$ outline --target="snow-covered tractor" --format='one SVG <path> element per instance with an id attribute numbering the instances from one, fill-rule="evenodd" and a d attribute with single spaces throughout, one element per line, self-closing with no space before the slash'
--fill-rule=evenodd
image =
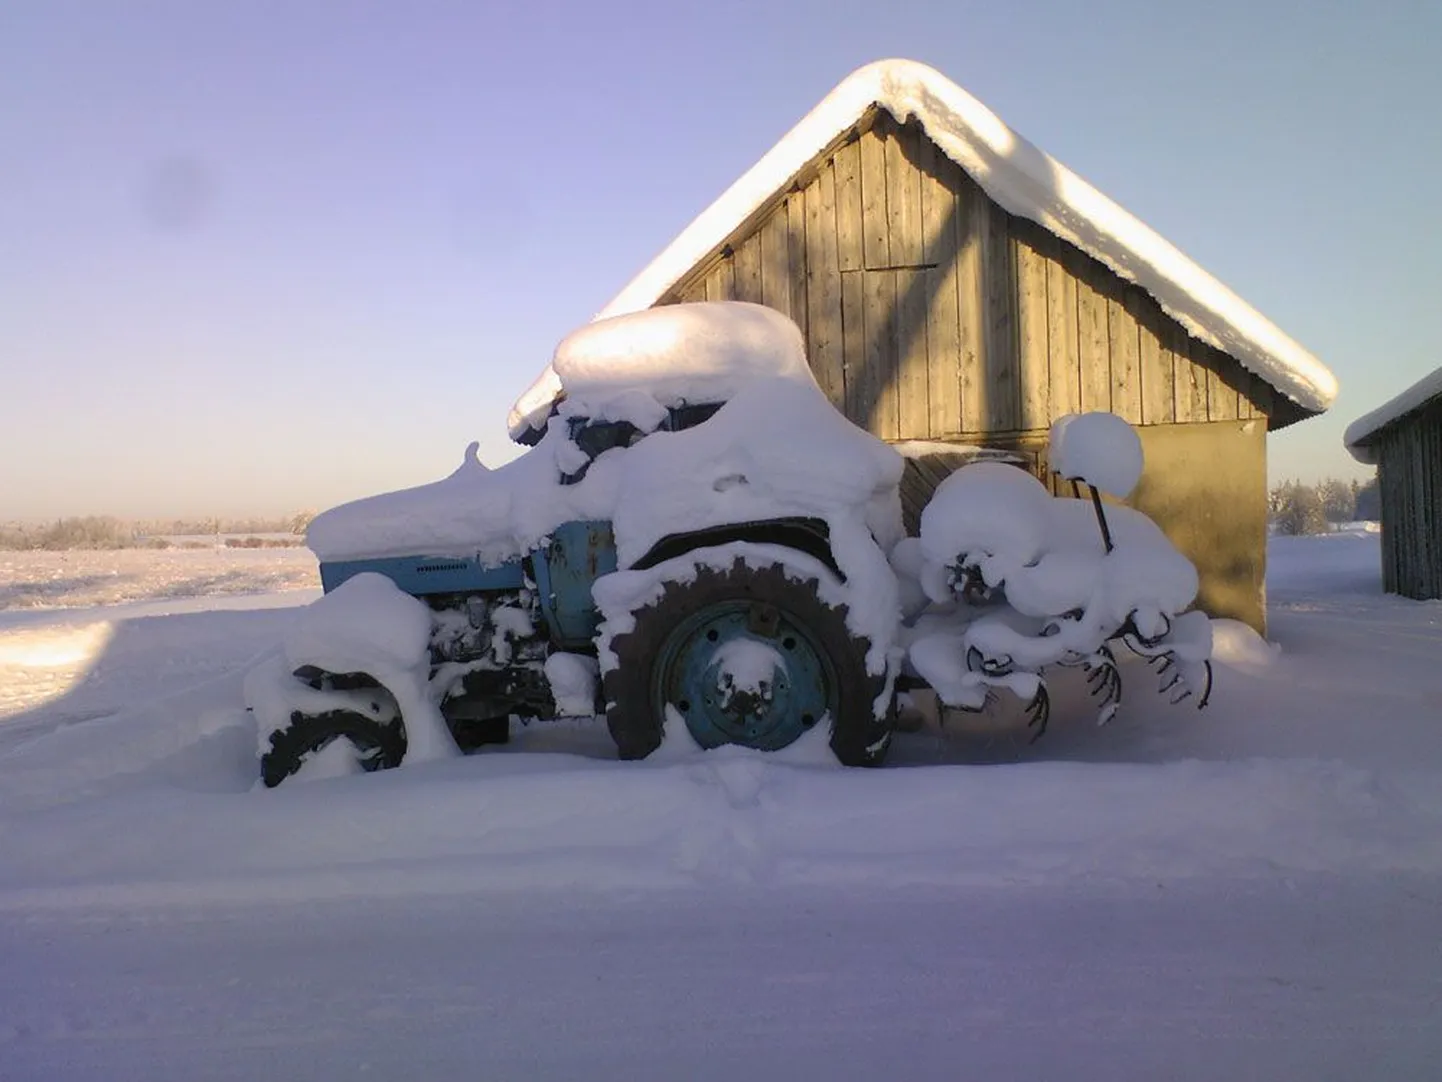
<path id="1" fill-rule="evenodd" d="M 301 612 L 281 648 L 246 676 L 246 700 L 259 725 L 262 781 L 272 787 L 292 775 L 387 768 L 506 741 L 513 720 L 604 715 L 622 758 L 645 758 L 669 739 L 778 751 L 819 728 L 843 765 L 875 765 L 884 758 L 894 727 L 898 681 L 928 681 L 951 706 L 981 710 L 998 687 L 1027 700 L 1039 733 L 1045 727 L 1048 698 L 1042 670 L 1053 664 L 1086 666 L 1109 717 L 1120 687 L 1109 644 L 1118 638 L 1168 667 L 1180 692 L 1209 687 L 1210 624 L 1187 609 L 1196 593 L 1196 573 L 1147 519 L 1122 507 L 1103 507 L 1097 488 L 1122 496 L 1141 468 L 1135 433 L 1109 414 L 1075 418 L 1056 459 L 1091 486 L 1092 500 L 1054 498 L 1026 472 L 990 461 L 965 466 L 941 486 L 923 514 L 920 538 L 904 538 L 898 487 L 905 460 L 835 411 L 811 377 L 799 331 L 789 319 L 760 305 L 728 302 L 668 306 L 588 324 L 560 343 L 532 410 L 512 430 L 529 451 L 492 471 L 469 448 L 460 469 L 437 483 L 345 504 L 315 518 L 306 538 L 319 559 L 325 595 Z"/>

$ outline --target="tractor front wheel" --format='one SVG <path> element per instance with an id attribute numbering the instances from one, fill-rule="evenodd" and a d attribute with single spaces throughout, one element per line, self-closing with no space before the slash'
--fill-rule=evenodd
<path id="1" fill-rule="evenodd" d="M 352 711 L 337 710 L 311 716 L 297 711 L 292 714 L 290 724 L 269 736 L 270 749 L 261 757 L 262 778 L 266 787 L 272 788 L 299 771 L 308 759 L 337 740 L 348 739 L 355 749 L 359 765 L 367 772 L 397 767 L 404 757 L 407 745 L 404 727 L 399 717 L 389 722 L 383 722 Z"/>

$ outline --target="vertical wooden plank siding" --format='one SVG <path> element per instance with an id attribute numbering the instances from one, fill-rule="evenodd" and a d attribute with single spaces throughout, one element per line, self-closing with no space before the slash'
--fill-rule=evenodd
<path id="1" fill-rule="evenodd" d="M 866 336 L 864 318 L 865 307 L 863 272 L 841 274 L 841 289 L 843 321 L 844 388 L 845 397 L 843 411 L 853 422 L 870 430 L 868 413 L 861 409 L 862 389 L 861 384 L 865 370 Z"/>
<path id="2" fill-rule="evenodd" d="M 1049 352 L 1049 315 L 1047 295 L 1047 259 L 1034 245 L 1040 242 L 1040 229 L 1014 240 L 1017 282 L 1017 358 L 1020 407 L 1019 428 L 1032 431 L 1049 429 L 1051 422 Z"/>
<path id="3" fill-rule="evenodd" d="M 1413 423 L 1405 426 L 1403 436 L 1411 452 L 1412 462 L 1411 477 L 1414 496 L 1415 522 L 1411 548 L 1414 558 L 1414 573 L 1411 585 L 1413 594 L 1426 597 L 1439 596 L 1438 567 L 1440 538 L 1435 528 L 1436 486 L 1439 458 L 1428 452 L 1432 441 L 1427 438 L 1431 427 L 1419 416 Z"/>
<path id="4" fill-rule="evenodd" d="M 885 268 L 891 266 L 887 202 L 885 129 L 889 126 L 884 122 L 890 115 L 883 113 L 873 128 L 862 135 L 859 141 L 863 264 L 865 268 Z"/>
<path id="5" fill-rule="evenodd" d="M 930 437 L 930 413 L 927 326 L 929 274 L 926 270 L 904 268 L 893 271 L 896 303 L 892 329 L 897 370 L 896 388 L 898 439 L 926 439 Z"/>
<path id="6" fill-rule="evenodd" d="M 899 423 L 897 404 L 895 333 L 893 320 L 896 303 L 895 276 L 887 269 L 890 265 L 889 227 L 886 184 L 886 149 L 888 115 L 882 113 L 870 130 L 863 132 L 858 142 L 860 173 L 860 213 L 859 230 L 862 252 L 860 309 L 844 311 L 844 319 L 850 324 L 858 314 L 862 329 L 860 355 L 855 360 L 847 353 L 847 415 L 883 439 L 898 439 Z"/>
<path id="7" fill-rule="evenodd" d="M 789 240 L 787 233 L 787 212 L 784 204 L 770 214 L 760 228 L 762 303 L 789 316 L 791 312 L 790 297 Z"/>
<path id="8" fill-rule="evenodd" d="M 884 439 L 899 439 L 899 394 L 896 357 L 896 272 L 888 270 L 867 270 L 862 273 L 865 337 L 861 371 L 856 381 L 857 393 L 853 397 L 848 383 L 848 413 L 871 432 Z"/>
<path id="9" fill-rule="evenodd" d="M 1139 329 L 1135 321 L 1124 306 L 1123 300 L 1114 293 L 1107 298 L 1107 308 L 1111 388 L 1111 410 L 1130 423 L 1137 424 L 1141 422 L 1141 407 L 1142 393 L 1139 375 Z"/>
<path id="10" fill-rule="evenodd" d="M 1192 339 L 1179 326 L 1173 329 L 1174 340 L 1172 344 L 1175 358 L 1175 410 L 1177 423 L 1201 423 L 1208 419 L 1206 371 L 1195 360 L 1194 347 L 1201 349 L 1201 344 Z"/>
<path id="11" fill-rule="evenodd" d="M 916 165 L 921 139 L 920 128 L 914 123 L 901 128 L 892 128 L 884 144 L 885 171 L 886 172 L 889 266 L 915 268 L 922 264 L 921 177 Z"/>
<path id="12" fill-rule="evenodd" d="M 1141 424 L 1146 425 L 1168 424 L 1174 420 L 1174 384 L 1173 359 L 1170 350 L 1165 349 L 1153 323 L 1153 316 L 1146 299 L 1136 292 L 1128 292 L 1128 309 L 1137 323 L 1139 338 L 1139 373 L 1141 384 Z"/>
<path id="13" fill-rule="evenodd" d="M 861 233 L 862 215 L 861 200 L 860 142 L 859 139 L 840 148 L 834 157 L 835 180 L 835 206 L 839 269 L 842 273 L 862 270 L 865 266 Z"/>
<path id="14" fill-rule="evenodd" d="M 1238 392 L 1228 381 L 1227 366 L 1238 367 L 1235 362 L 1211 347 L 1197 343 L 1207 369 L 1208 420 L 1238 420 Z"/>
<path id="15" fill-rule="evenodd" d="M 921 196 L 921 175 L 916 165 L 922 138 L 919 125 L 913 124 L 891 129 L 884 144 L 890 265 L 894 268 L 894 307 L 892 325 L 898 438 L 924 439 L 930 436 L 929 418 L 928 355 L 926 332 L 928 302 L 925 292 L 930 283 L 921 266 L 923 251 Z"/>
<path id="16" fill-rule="evenodd" d="M 961 343 L 958 312 L 957 263 L 957 189 L 960 170 L 928 140 L 923 137 L 918 151 L 921 177 L 922 262 L 935 268 L 928 270 L 926 328 L 928 387 L 929 435 L 937 438 L 962 432 L 962 388 L 960 378 Z"/>
<path id="17" fill-rule="evenodd" d="M 1442 597 L 1442 405 L 1433 405 L 1432 410 L 1419 418 L 1419 455 L 1426 484 L 1422 492 L 1423 519 L 1421 527 L 1430 540 L 1430 548 L 1428 597 Z"/>
<path id="18" fill-rule="evenodd" d="M 1047 254 L 1048 356 L 1050 380 L 1050 406 L 1053 418 L 1081 411 L 1081 363 L 1078 333 L 1078 304 L 1076 278 L 1063 266 L 1061 244 Z"/>
<path id="19" fill-rule="evenodd" d="M 1081 410 L 1086 411 L 1111 410 L 1110 346 L 1106 298 L 1095 290 L 1091 281 L 1093 274 L 1090 259 L 1075 251 L 1067 262 L 1077 281 L 1079 359 L 1081 380 Z"/>
<path id="20" fill-rule="evenodd" d="M 845 414 L 857 423 L 866 426 L 868 417 L 854 409 L 859 395 L 858 383 L 864 367 L 865 337 L 863 292 L 864 248 L 861 234 L 862 220 L 862 203 L 860 153 L 860 139 L 841 147 L 835 156 L 837 248 L 840 273 Z"/>
<path id="21" fill-rule="evenodd" d="M 722 258 L 705 276 L 706 300 L 722 301 L 735 299 L 734 284 L 734 268 L 731 258 Z"/>
<path id="22" fill-rule="evenodd" d="M 1219 351 L 1214 353 L 1222 367 L 1221 370 L 1223 381 L 1231 391 L 1233 399 L 1234 416 L 1240 419 L 1247 419 L 1250 410 L 1249 391 L 1250 373 L 1233 358 Z"/>
<path id="23" fill-rule="evenodd" d="M 957 193 L 958 245 L 957 274 L 960 339 L 959 378 L 962 394 L 962 431 L 971 433 L 982 432 L 987 428 L 989 389 L 986 385 L 984 368 L 987 301 L 982 255 L 983 237 L 981 223 L 985 220 L 987 197 L 975 183 L 958 170 L 960 185 Z"/>
<path id="24" fill-rule="evenodd" d="M 786 226 L 789 278 L 790 315 L 802 332 L 803 340 L 807 338 L 809 328 L 807 286 L 808 268 L 807 264 L 806 219 L 804 193 L 796 190 L 787 200 L 787 217 Z"/>
<path id="25" fill-rule="evenodd" d="M 1014 431 L 1020 427 L 1020 411 L 1017 381 L 1017 350 L 1015 317 L 1016 277 L 1008 214 L 988 199 L 984 202 L 985 236 L 983 247 L 983 272 L 986 277 L 988 303 L 984 365 L 988 402 L 986 413 L 989 431 Z"/>
<path id="26" fill-rule="evenodd" d="M 834 164 L 825 168 L 805 193 L 807 258 L 808 356 L 819 383 L 834 406 L 845 411 L 845 389 L 842 311 L 842 277 L 837 247 L 836 172 Z"/>
<path id="27" fill-rule="evenodd" d="M 1238 365 L 1233 383 L 1238 392 L 1238 419 L 1250 419 L 1258 416 L 1254 402 L 1255 397 L 1253 387 L 1256 380 L 1252 374 Z"/>
<path id="28" fill-rule="evenodd" d="M 1420 600 L 1442 598 L 1442 400 L 1400 419 L 1376 435 L 1375 444 L 1379 459 L 1379 489 L 1382 517 L 1383 581 L 1385 591 Z"/>
<path id="29" fill-rule="evenodd" d="M 757 303 L 763 302 L 760 233 L 751 233 L 735 250 L 733 260 L 735 271 L 735 299 Z"/>

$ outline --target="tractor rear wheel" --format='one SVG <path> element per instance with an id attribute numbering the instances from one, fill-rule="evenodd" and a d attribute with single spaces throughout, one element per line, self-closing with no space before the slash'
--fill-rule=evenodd
<path id="1" fill-rule="evenodd" d="M 867 642 L 846 628 L 846 609 L 821 600 L 816 579 L 799 581 L 780 564 L 752 567 L 738 559 L 728 570 L 701 567 L 693 580 L 668 582 L 658 599 L 634 613 L 634 629 L 610 642 L 618 663 L 603 679 L 608 725 L 623 759 L 642 759 L 661 746 L 668 708 L 680 714 L 696 742 L 705 749 L 731 743 L 770 752 L 788 746 L 818 724 L 830 724 L 830 749 L 844 765 L 871 766 L 883 760 L 891 734 L 891 711 L 878 720 L 873 705 L 884 688 L 884 678 L 867 672 Z"/>

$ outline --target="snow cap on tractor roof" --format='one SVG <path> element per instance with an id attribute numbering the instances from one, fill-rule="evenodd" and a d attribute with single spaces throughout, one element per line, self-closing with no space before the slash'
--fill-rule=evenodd
<path id="1" fill-rule="evenodd" d="M 787 316 L 760 304 L 726 301 L 668 305 L 603 319 L 582 326 L 560 342 L 545 373 L 516 406 L 510 419 L 513 436 L 518 423 L 541 429 L 553 403 L 562 396 L 574 400 L 598 400 L 641 389 L 664 407 L 727 401 L 746 385 L 762 379 L 796 380 L 814 384 L 800 329 Z"/>

